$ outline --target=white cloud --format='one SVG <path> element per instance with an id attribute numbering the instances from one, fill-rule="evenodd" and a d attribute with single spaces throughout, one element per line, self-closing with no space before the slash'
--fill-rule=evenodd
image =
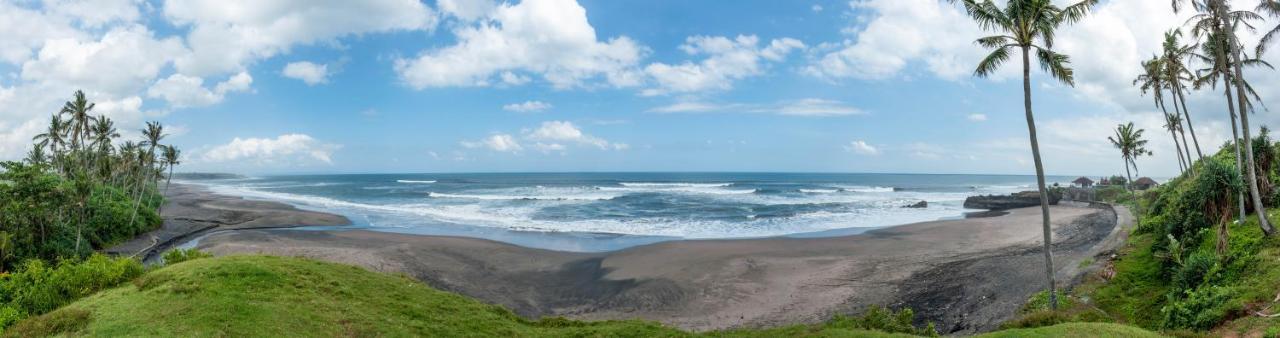
<path id="1" fill-rule="evenodd" d="M 585 9 L 573 0 L 528 0 L 515 4 L 502 4 L 494 7 L 490 13 L 474 23 L 461 23 L 452 30 L 458 41 L 456 45 L 425 51 L 416 57 L 396 60 L 394 68 L 405 83 L 414 88 L 444 87 L 489 86 L 499 74 L 508 85 L 528 81 L 517 81 L 522 74 L 538 75 L 559 89 L 583 86 L 590 80 L 601 78 L 610 85 L 620 87 L 637 85 L 640 81 L 636 65 L 645 52 L 644 48 L 628 37 L 617 37 L 604 41 L 598 40 L 594 28 L 588 23 Z"/>
<path id="2" fill-rule="evenodd" d="M 288 63 L 282 70 L 282 74 L 287 77 L 300 80 L 310 86 L 327 82 L 327 78 L 329 75 L 328 66 L 324 64 L 318 64 L 306 61 Z"/>
<path id="3" fill-rule="evenodd" d="M 83 38 L 85 34 L 72 27 L 70 23 L 39 11 L 19 6 L 8 1 L 0 1 L 0 37 L 0 61 L 15 64 L 19 64 L 29 58 L 32 54 L 32 50 L 41 47 L 46 40 L 52 39 L 75 38 Z"/>
<path id="4" fill-rule="evenodd" d="M 581 144 L 594 146 L 604 150 L 610 148 L 610 142 L 600 138 L 585 134 L 576 126 L 572 123 L 567 121 L 547 121 L 542 123 L 540 127 L 528 133 L 526 137 L 533 140 L 548 141 L 573 142 Z"/>
<path id="5" fill-rule="evenodd" d="M 642 90 L 642 95 L 661 95 L 675 93 L 689 93 L 713 90 L 730 90 L 734 81 L 762 74 L 765 67 L 763 61 L 781 62 L 792 50 L 804 48 L 804 44 L 798 40 L 786 38 L 772 40 L 767 46 L 759 47 L 759 38 L 753 35 L 740 35 L 733 39 L 725 37 L 697 36 L 689 37 L 680 49 L 691 55 L 707 55 L 705 59 L 697 63 L 686 61 L 680 64 L 672 65 L 661 63 L 653 63 L 645 67 L 645 72 L 654 79 L 658 87 Z"/>
<path id="6" fill-rule="evenodd" d="M 456 17 L 462 20 L 470 21 L 482 18 L 493 12 L 497 5 L 493 0 L 438 0 L 437 3 L 440 10 L 445 13 Z"/>
<path id="7" fill-rule="evenodd" d="M 336 43 L 336 38 L 367 33 L 431 29 L 437 24 L 437 13 L 418 0 L 318 1 L 304 0 L 259 1 L 255 0 L 167 0 L 164 4 L 164 15 L 178 27 L 191 27 L 186 40 L 193 52 L 178 59 L 176 63 L 179 72 L 194 76 L 203 76 L 243 71 L 249 63 L 287 52 L 292 46 L 322 43 Z"/>
<path id="8" fill-rule="evenodd" d="M 341 145 L 323 143 L 308 135 L 302 134 L 286 134 L 275 138 L 235 138 L 230 143 L 217 146 L 203 153 L 198 159 L 207 162 L 251 161 L 260 164 L 287 163 L 307 159 L 332 164 L 332 153 L 341 148 Z"/>
<path id="9" fill-rule="evenodd" d="M 518 152 L 524 149 L 514 137 L 508 134 L 495 134 L 479 141 L 464 141 L 460 143 L 465 147 L 470 148 L 486 148 L 500 152 Z"/>
<path id="10" fill-rule="evenodd" d="M 854 21 L 854 25 L 844 30 L 854 37 L 834 46 L 835 50 L 822 54 L 804 69 L 805 73 L 827 79 L 838 79 L 851 78 L 869 80 L 887 79 L 897 75 L 912 62 L 923 62 L 929 71 L 944 79 L 956 80 L 966 78 L 984 54 L 972 41 L 983 35 L 975 23 L 954 5 L 939 0 L 867 0 L 850 2 L 851 10 L 861 13 L 873 13 L 866 16 L 860 15 Z"/>
<path id="11" fill-rule="evenodd" d="M 974 113 L 973 114 L 969 114 L 966 118 L 970 121 L 978 122 L 987 121 L 988 119 L 987 115 L 979 113 Z"/>
<path id="12" fill-rule="evenodd" d="M 114 97 L 132 95 L 141 90 L 167 66 L 172 58 L 185 52 L 180 40 L 175 38 L 156 39 L 146 27 L 132 25 L 109 30 L 97 41 L 84 41 L 72 38 L 47 40 L 35 58 L 23 63 L 21 76 L 23 80 L 39 85 L 67 88 L 87 88 Z"/>
<path id="13" fill-rule="evenodd" d="M 44 7 L 49 9 L 52 14 L 70 18 L 82 25 L 91 28 L 101 27 L 108 24 L 118 22 L 135 22 L 141 17 L 138 8 L 141 0 L 44 0 Z"/>
<path id="14" fill-rule="evenodd" d="M 881 154 L 880 153 L 879 149 L 873 146 L 862 140 L 855 140 L 844 146 L 844 148 L 848 151 L 863 155 L 870 155 L 872 156 Z"/>
<path id="15" fill-rule="evenodd" d="M 520 103 L 515 103 L 504 105 L 503 110 L 522 113 L 540 112 L 551 108 L 553 106 L 549 103 L 533 100 L 531 101 L 527 101 Z"/>
<path id="16" fill-rule="evenodd" d="M 246 73 L 242 72 L 215 86 L 213 90 L 208 89 L 203 86 L 203 79 L 179 74 L 174 74 L 155 83 L 147 92 L 148 96 L 154 98 L 162 98 L 172 106 L 178 108 L 207 106 L 221 102 L 227 93 L 248 91 L 253 79 Z"/>
<path id="17" fill-rule="evenodd" d="M 582 131 L 578 126 L 568 121 L 545 121 L 536 128 L 522 130 L 521 137 L 533 149 L 544 153 L 553 152 L 563 153 L 573 146 L 580 146 L 593 147 L 602 150 L 613 150 L 622 151 L 630 148 L 629 144 L 611 142 L 602 138 L 590 135 Z M 463 141 L 459 143 L 465 148 L 485 148 L 495 151 L 516 153 L 525 149 L 521 141 L 511 134 L 501 133 L 495 133 L 486 138 L 475 141 Z"/>
<path id="18" fill-rule="evenodd" d="M 790 116 L 821 117 L 861 115 L 866 113 L 862 110 L 839 101 L 814 98 L 806 98 L 797 100 L 781 101 L 770 104 L 714 103 L 695 101 L 683 101 L 664 106 L 656 107 L 647 111 L 657 113 L 702 113 L 713 112 L 736 113 L 760 113 Z"/>
<path id="19" fill-rule="evenodd" d="M 811 10 L 816 13 L 818 12 L 822 12 L 824 10 L 823 6 L 822 6 L 818 4 L 815 4 L 811 6 Z"/>

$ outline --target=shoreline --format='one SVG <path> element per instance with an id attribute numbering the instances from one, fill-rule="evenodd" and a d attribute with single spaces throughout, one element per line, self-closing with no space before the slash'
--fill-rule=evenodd
<path id="1" fill-rule="evenodd" d="M 1043 284 L 1043 260 L 1039 248 L 1039 208 L 1009 210 L 1007 214 L 988 217 L 933 221 L 874 229 L 861 234 L 835 237 L 780 237 L 745 239 L 674 240 L 606 252 L 568 252 L 529 248 L 485 239 L 407 234 L 356 229 L 290 231 L 266 230 L 262 228 L 350 224 L 345 217 L 298 209 L 283 203 L 222 196 L 189 185 L 175 193 L 166 205 L 166 227 L 191 225 L 193 219 L 213 220 L 238 215 L 240 224 L 227 219 L 195 234 L 204 238 L 195 247 L 216 254 L 266 254 L 300 256 L 357 265 L 379 271 L 406 274 L 439 289 L 455 292 L 507 307 L 526 317 L 561 316 L 588 320 L 641 318 L 696 331 L 820 322 L 837 313 L 858 312 L 871 304 L 914 308 L 920 321 L 936 321 L 943 333 L 970 333 L 990 330 L 1009 317 Z M 1111 248 L 1129 220 L 1123 207 L 1054 205 L 1056 276 L 1066 286 L 1080 275 L 1078 263 Z M 169 244 L 184 238 L 171 235 Z"/>

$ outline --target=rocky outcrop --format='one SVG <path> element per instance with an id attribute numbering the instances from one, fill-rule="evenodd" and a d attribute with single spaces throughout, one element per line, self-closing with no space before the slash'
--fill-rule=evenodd
<path id="1" fill-rule="evenodd" d="M 925 208 L 929 207 L 927 201 L 922 200 L 920 201 L 912 204 L 904 205 L 903 208 Z"/>
<path id="2" fill-rule="evenodd" d="M 1040 199 L 1038 191 L 1026 191 L 1005 195 L 991 195 L 973 196 L 966 198 L 963 207 L 970 209 L 1005 210 L 1019 208 L 1036 206 L 1040 205 Z M 1049 202 L 1052 205 L 1056 205 L 1061 198 L 1061 194 L 1050 193 Z"/>

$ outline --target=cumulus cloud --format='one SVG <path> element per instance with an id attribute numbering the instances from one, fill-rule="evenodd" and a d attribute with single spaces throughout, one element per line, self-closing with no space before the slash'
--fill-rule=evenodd
<path id="1" fill-rule="evenodd" d="M 211 90 L 203 86 L 203 79 L 179 74 L 174 74 L 155 83 L 147 92 L 149 97 L 165 99 L 171 106 L 178 108 L 207 106 L 221 102 L 227 93 L 247 91 L 252 83 L 252 77 L 245 72 L 241 72 L 218 84 Z"/>
<path id="2" fill-rule="evenodd" d="M 804 44 L 798 40 L 790 38 L 775 39 L 765 46 L 759 46 L 759 38 L 753 35 L 740 35 L 733 39 L 725 37 L 699 36 L 688 37 L 680 49 L 691 55 L 706 55 L 706 58 L 696 63 L 688 61 L 674 65 L 662 63 L 652 63 L 645 67 L 645 71 L 656 83 L 656 87 L 642 91 L 642 95 L 657 95 L 731 89 L 734 81 L 762 74 L 765 68 L 764 61 L 778 62 L 783 61 L 792 50 L 805 48 Z"/>
<path id="3" fill-rule="evenodd" d="M 524 149 L 522 145 L 512 136 L 508 134 L 495 134 L 478 141 L 462 141 L 461 143 L 464 147 L 471 148 L 486 148 L 494 151 L 503 152 L 518 152 Z"/>
<path id="4" fill-rule="evenodd" d="M 657 113 L 707 113 L 711 112 L 734 113 L 759 113 L 789 116 L 816 117 L 823 117 L 861 115 L 867 112 L 839 101 L 814 98 L 805 98 L 805 99 L 781 101 L 769 104 L 721 103 L 714 103 L 695 101 L 681 101 L 668 105 L 656 107 L 647 111 Z"/>
<path id="5" fill-rule="evenodd" d="M 272 138 L 235 138 L 229 143 L 217 146 L 201 154 L 198 159 L 207 162 L 251 161 L 258 164 L 286 163 L 290 161 L 311 160 L 322 162 L 328 164 L 332 164 L 332 154 L 342 145 L 323 143 L 308 135 L 302 134 L 287 134 Z"/>
<path id="6" fill-rule="evenodd" d="M 987 115 L 979 113 L 974 113 L 973 114 L 969 114 L 966 118 L 971 121 L 978 122 L 987 121 L 988 119 Z"/>
<path id="7" fill-rule="evenodd" d="M 249 63 L 286 52 L 294 45 L 332 43 L 341 37 L 367 33 L 433 29 L 437 22 L 437 13 L 419 0 L 380 0 L 331 2 L 303 0 L 262 1 L 254 0 L 167 0 L 164 4 L 164 16 L 178 26 L 191 28 L 185 40 L 193 52 L 175 61 L 179 72 L 193 76 L 202 76 L 243 71 Z"/>
<path id="8" fill-rule="evenodd" d="M 413 88 L 487 86 L 493 84 L 496 76 L 504 83 L 513 85 L 527 82 L 526 75 L 538 76 L 560 89 L 583 86 L 590 80 L 599 79 L 612 86 L 621 87 L 637 85 L 641 79 L 636 66 L 646 49 L 625 36 L 611 38 L 606 41 L 599 40 L 593 27 L 588 23 L 585 9 L 573 0 L 527 0 L 514 4 L 506 3 L 492 7 L 491 12 L 482 17 L 460 7 L 449 10 L 453 15 L 467 11 L 466 16 L 477 21 L 460 23 L 453 31 L 458 43 L 443 48 L 427 50 L 416 57 L 397 59 L 394 68 L 404 82 Z"/>
<path id="9" fill-rule="evenodd" d="M 845 150 L 852 152 L 862 155 L 880 155 L 880 150 L 873 146 L 862 140 L 855 140 L 844 146 Z"/>
<path id="10" fill-rule="evenodd" d="M 535 128 L 527 128 L 521 131 L 521 139 L 533 149 L 543 152 L 564 152 L 572 146 L 580 146 L 591 147 L 603 150 L 626 150 L 630 148 L 629 144 L 612 142 L 586 133 L 571 121 L 545 121 Z M 468 148 L 482 148 L 500 152 L 507 152 L 516 153 L 525 149 L 521 141 L 511 134 L 497 133 L 476 141 L 462 141 L 461 146 Z"/>
<path id="11" fill-rule="evenodd" d="M 982 50 L 973 44 L 974 40 L 983 35 L 975 23 L 954 5 L 935 0 L 868 0 L 849 2 L 852 11 L 868 14 L 859 16 L 845 31 L 853 36 L 844 41 L 826 46 L 830 50 L 821 54 L 804 69 L 805 73 L 819 77 L 834 80 L 849 78 L 867 80 L 887 79 L 893 77 L 913 62 L 922 62 L 930 72 L 944 79 L 956 80 L 968 77 L 974 65 L 983 57 Z"/>
<path id="12" fill-rule="evenodd" d="M 551 108 L 552 104 L 540 101 L 532 100 L 519 103 L 515 103 L 504 105 L 503 110 L 522 113 L 540 112 Z"/>
<path id="13" fill-rule="evenodd" d="M 327 82 L 327 78 L 329 75 L 328 66 L 324 64 L 318 64 L 306 61 L 288 63 L 282 70 L 282 74 L 287 77 L 300 80 L 310 86 Z"/>

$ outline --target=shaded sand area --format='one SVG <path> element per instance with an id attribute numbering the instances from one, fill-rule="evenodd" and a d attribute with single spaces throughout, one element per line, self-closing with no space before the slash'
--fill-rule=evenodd
<path id="1" fill-rule="evenodd" d="M 436 287 L 504 305 L 527 317 L 559 315 L 582 319 L 643 318 L 695 330 L 753 326 L 772 326 L 825 320 L 835 313 L 854 312 L 875 304 L 914 308 L 920 320 L 937 322 L 941 332 L 968 333 L 994 329 L 1016 311 L 1032 293 L 1044 289 L 1043 257 L 1038 245 L 1041 234 L 1039 208 L 1014 209 L 1002 216 L 916 223 L 844 237 L 673 241 L 602 253 L 576 253 L 532 249 L 481 239 L 412 235 L 359 230 L 330 231 L 247 229 L 243 225 L 263 226 L 340 224 L 333 216 L 294 209 L 278 203 L 212 196 L 197 188 L 185 187 L 171 198 L 171 205 L 185 205 L 188 210 L 166 206 L 165 218 L 179 220 L 175 215 L 219 225 L 207 231 L 197 247 L 219 255 L 249 253 L 301 256 L 359 265 L 379 271 L 404 273 Z M 1053 206 L 1057 278 L 1065 284 L 1081 275 L 1081 260 L 1104 254 L 1119 243 L 1131 220 L 1127 210 L 1105 206 Z"/>

